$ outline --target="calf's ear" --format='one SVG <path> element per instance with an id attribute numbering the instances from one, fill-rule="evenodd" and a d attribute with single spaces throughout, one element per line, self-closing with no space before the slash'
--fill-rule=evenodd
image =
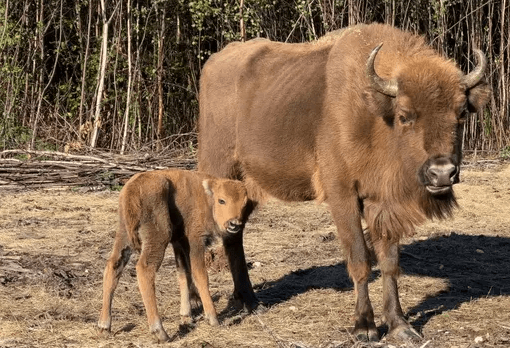
<path id="1" fill-rule="evenodd" d="M 486 105 L 489 100 L 491 90 L 490 86 L 486 82 L 484 78 L 483 81 L 474 87 L 467 91 L 468 103 L 468 108 L 469 112 L 473 113 L 479 111 Z"/>
<path id="2" fill-rule="evenodd" d="M 212 186 L 213 184 L 213 180 L 211 179 L 206 179 L 202 181 L 202 185 L 204 189 L 206 194 L 210 196 L 213 196 Z"/>

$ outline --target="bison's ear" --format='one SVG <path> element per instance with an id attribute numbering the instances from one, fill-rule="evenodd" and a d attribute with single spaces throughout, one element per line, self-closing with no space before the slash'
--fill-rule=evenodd
<path id="1" fill-rule="evenodd" d="M 466 92 L 468 100 L 468 108 L 469 112 L 473 113 L 479 111 L 486 105 L 489 100 L 490 92 L 491 94 L 491 89 L 484 79 L 483 81 L 476 86 L 470 89 Z"/>
<path id="2" fill-rule="evenodd" d="M 393 127 L 395 115 L 394 106 L 395 108 L 395 98 L 387 96 L 372 89 L 367 89 L 363 94 L 364 102 L 367 107 L 372 114 L 383 118 L 383 119 L 388 126 Z"/>
<path id="3" fill-rule="evenodd" d="M 204 189 L 206 194 L 210 196 L 213 196 L 212 185 L 213 187 L 213 180 L 211 179 L 205 179 L 204 181 L 203 179 L 202 185 Z"/>

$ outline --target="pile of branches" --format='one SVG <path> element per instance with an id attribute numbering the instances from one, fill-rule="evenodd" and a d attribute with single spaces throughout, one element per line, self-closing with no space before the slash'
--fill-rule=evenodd
<path id="1" fill-rule="evenodd" d="M 135 154 L 129 155 L 118 155 L 107 152 L 96 151 L 90 154 L 73 154 L 61 152 L 22 150 L 5 150 L 0 153 L 0 188 L 26 188 L 30 189 L 45 188 L 55 188 L 68 186 L 75 187 L 80 187 L 86 190 L 94 190 L 117 187 L 124 184 L 131 176 L 139 172 L 157 169 L 176 168 L 194 170 L 197 162 L 193 156 L 171 152 Z"/>

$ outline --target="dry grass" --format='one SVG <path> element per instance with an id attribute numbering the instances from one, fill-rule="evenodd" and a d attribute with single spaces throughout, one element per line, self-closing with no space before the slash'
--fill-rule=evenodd
<path id="1" fill-rule="evenodd" d="M 491 168 L 475 167 L 464 171 L 463 182 L 456 189 L 461 207 L 453 221 L 429 223 L 419 229 L 415 237 L 404 240 L 401 264 L 403 273 L 399 283 L 403 309 L 413 324 L 425 337 L 422 342 L 400 342 L 388 337 L 373 345 L 354 342 L 349 333 L 354 306 L 352 285 L 347 276 L 338 242 L 333 238 L 335 230 L 326 206 L 313 203 L 287 204 L 271 201 L 254 216 L 246 232 L 245 244 L 252 282 L 260 299 L 269 306 L 267 311 L 251 315 L 238 315 L 229 299 L 232 288 L 231 277 L 219 254 L 211 259 L 210 278 L 211 290 L 222 324 L 218 329 L 199 319 L 193 328 L 179 327 L 179 298 L 172 252 L 168 252 L 157 278 L 158 303 L 168 334 L 178 334 L 177 340 L 162 346 L 175 347 L 266 347 L 287 348 L 436 347 L 505 347 L 510 345 L 510 280 L 510 166 L 498 166 Z M 102 272 L 110 250 L 117 221 L 117 192 L 86 193 L 52 190 L 50 191 L 0 192 L 0 347 L 158 347 L 148 331 L 144 309 L 137 287 L 133 257 L 122 277 L 114 299 L 112 335 L 100 335 L 95 327 L 101 304 Z M 378 326 L 382 307 L 380 278 L 376 267 L 370 289 Z"/>

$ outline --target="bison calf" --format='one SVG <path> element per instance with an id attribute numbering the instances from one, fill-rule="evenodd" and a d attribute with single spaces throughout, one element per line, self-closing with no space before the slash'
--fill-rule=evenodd
<path id="1" fill-rule="evenodd" d="M 120 221 L 112 252 L 105 269 L 103 283 L 103 305 L 98 325 L 101 330 L 111 330 L 111 307 L 114 292 L 121 274 L 130 257 L 132 250 L 136 250 L 141 253 L 136 266 L 138 283 L 147 314 L 151 332 L 161 341 L 168 341 L 169 337 L 163 327 L 157 309 L 155 294 L 155 274 L 162 262 L 167 244 L 171 243 L 174 249 L 181 297 L 180 315 L 189 318 L 191 314 L 190 297 L 190 290 L 195 285 L 203 305 L 205 316 L 213 326 L 219 324 L 208 286 L 208 277 L 205 265 L 204 254 L 207 240 L 215 236 L 224 236 L 241 231 L 244 222 L 242 218 L 247 201 L 247 193 L 243 184 L 238 181 L 214 178 L 202 173 L 171 170 L 162 170 L 137 174 L 128 181 L 119 196 L 119 211 Z"/>

